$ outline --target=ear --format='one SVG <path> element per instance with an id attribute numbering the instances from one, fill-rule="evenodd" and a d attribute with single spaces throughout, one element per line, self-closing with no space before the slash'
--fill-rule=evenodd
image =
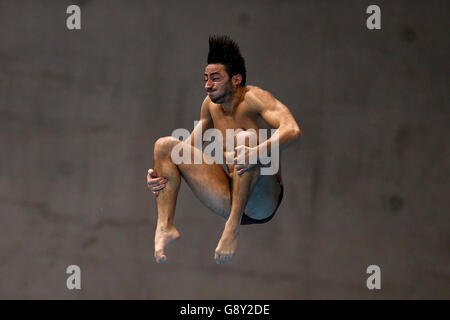
<path id="1" fill-rule="evenodd" d="M 238 86 L 242 83 L 242 75 L 238 74 L 237 74 L 232 77 L 232 81 L 233 85 Z"/>

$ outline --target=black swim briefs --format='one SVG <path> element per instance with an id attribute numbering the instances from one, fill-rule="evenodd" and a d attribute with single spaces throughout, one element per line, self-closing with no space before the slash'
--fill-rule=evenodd
<path id="1" fill-rule="evenodd" d="M 241 225 L 258 224 L 262 224 L 267 222 L 271 220 L 276 212 L 282 201 L 284 190 L 283 185 L 284 184 L 280 183 L 281 190 L 280 193 L 277 206 L 274 211 L 269 217 L 262 219 L 254 219 L 246 215 L 244 211 L 244 213 L 242 217 L 241 224 Z"/>

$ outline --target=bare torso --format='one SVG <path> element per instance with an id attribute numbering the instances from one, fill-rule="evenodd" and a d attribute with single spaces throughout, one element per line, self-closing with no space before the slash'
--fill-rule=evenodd
<path id="1" fill-rule="evenodd" d="M 252 104 L 252 100 L 248 98 L 248 92 L 262 90 L 255 86 L 246 86 L 242 99 L 234 110 L 227 111 L 220 105 L 209 101 L 209 109 L 213 123 L 214 128 L 221 131 L 223 138 L 224 154 L 226 150 L 226 129 L 240 129 L 244 130 L 253 129 L 258 133 L 258 129 L 267 129 L 270 137 L 270 129 L 275 129 L 267 123 L 259 114 Z M 234 166 L 233 164 L 227 164 L 228 174 L 231 179 Z M 281 164 L 277 175 L 278 181 L 281 181 Z"/>

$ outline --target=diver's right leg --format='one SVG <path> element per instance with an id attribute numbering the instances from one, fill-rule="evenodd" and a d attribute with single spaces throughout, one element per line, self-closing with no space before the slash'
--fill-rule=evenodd
<path id="1" fill-rule="evenodd" d="M 165 188 L 160 190 L 156 199 L 158 219 L 155 234 L 155 258 L 157 262 L 162 262 L 166 260 L 166 256 L 164 252 L 165 247 L 180 236 L 173 224 L 176 202 L 181 180 L 182 176 L 198 198 L 201 202 L 216 213 L 224 217 L 228 217 L 231 207 L 230 181 L 222 166 L 216 163 L 207 164 L 202 160 L 202 164 L 189 164 L 183 163 L 179 164 L 175 164 L 171 157 L 172 148 L 181 143 L 186 143 L 172 137 L 164 137 L 157 140 L 154 147 L 154 168 L 158 177 L 163 177 L 167 180 Z M 202 151 L 186 144 L 184 149 L 191 152 L 191 160 L 193 160 L 195 152 L 203 157 L 201 159 L 209 158 Z"/>

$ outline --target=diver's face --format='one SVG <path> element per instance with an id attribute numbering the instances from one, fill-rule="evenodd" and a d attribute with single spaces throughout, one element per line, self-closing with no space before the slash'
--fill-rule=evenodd
<path id="1" fill-rule="evenodd" d="M 233 86 L 230 78 L 227 73 L 224 65 L 219 63 L 215 64 L 209 64 L 206 66 L 204 75 L 205 87 L 208 95 L 212 102 L 219 104 L 223 103 L 227 98 L 233 91 Z"/>

